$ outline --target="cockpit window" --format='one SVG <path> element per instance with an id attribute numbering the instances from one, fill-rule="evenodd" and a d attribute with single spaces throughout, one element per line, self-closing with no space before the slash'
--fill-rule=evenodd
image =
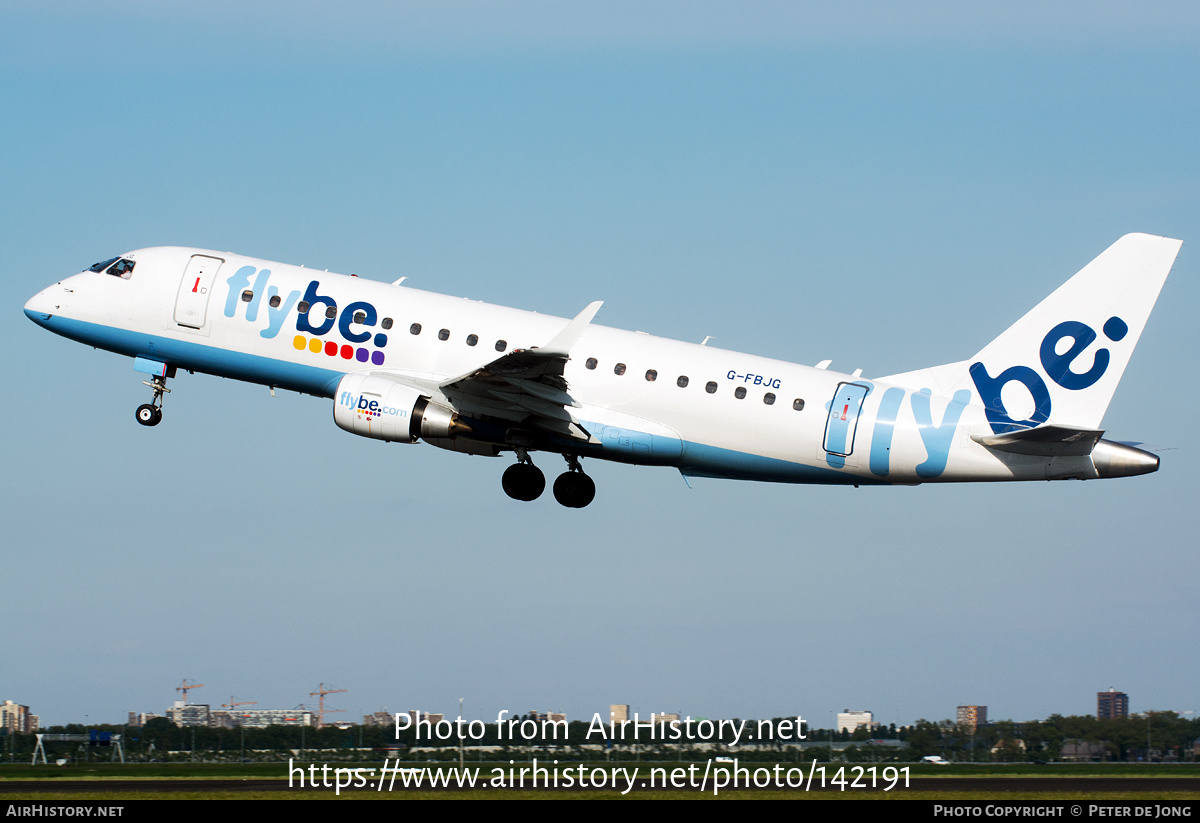
<path id="1" fill-rule="evenodd" d="M 129 279 L 136 263 L 130 259 L 121 258 L 107 270 L 107 274 L 120 277 L 124 279 Z"/>
<path id="2" fill-rule="evenodd" d="M 86 271 L 95 272 L 101 272 L 108 268 L 111 265 L 119 260 L 121 258 L 115 257 L 94 264 Z"/>
<path id="3" fill-rule="evenodd" d="M 91 266 L 87 271 L 94 272 L 104 272 L 110 275 L 120 277 L 124 279 L 129 279 L 133 270 L 135 265 L 135 261 L 124 258 L 114 257 Z"/>

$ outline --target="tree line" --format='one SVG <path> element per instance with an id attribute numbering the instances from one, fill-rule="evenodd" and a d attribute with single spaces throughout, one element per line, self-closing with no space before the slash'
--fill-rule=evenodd
<path id="1" fill-rule="evenodd" d="M 524 734 L 514 735 L 490 723 L 463 724 L 463 745 L 472 760 L 502 758 L 542 752 L 595 758 L 597 746 L 623 758 L 633 755 L 644 760 L 705 758 L 722 751 L 736 752 L 742 759 L 889 761 L 912 761 L 931 754 L 962 762 L 1060 761 L 1074 749 L 1085 752 L 1088 759 L 1123 761 L 1195 761 L 1200 719 L 1185 718 L 1172 711 L 1156 711 L 1121 719 L 1100 720 L 1090 716 L 1052 716 L 1039 721 L 1000 721 L 973 728 L 947 720 L 935 722 L 922 719 L 910 726 L 888 726 L 851 732 L 804 727 L 802 741 L 793 734 L 735 742 L 732 724 L 720 727 L 709 740 L 651 738 L 645 730 L 636 738 L 610 740 L 584 720 L 562 725 L 526 724 Z M 457 759 L 460 742 L 457 728 L 430 734 L 429 728 L 396 730 L 395 725 L 338 727 L 271 726 L 263 728 L 220 728 L 180 726 L 161 716 L 139 726 L 70 724 L 42 729 L 46 734 L 87 734 L 93 730 L 123 735 L 126 760 L 171 759 L 171 751 L 200 759 L 259 759 L 264 752 L 338 751 L 376 757 L 382 751 L 413 759 Z M 0 753 L 5 761 L 28 761 L 34 751 L 36 736 L 0 731 Z M 81 744 L 46 743 L 47 755 L 80 758 Z M 108 759 L 107 753 L 88 746 L 87 758 Z M 769 728 L 777 728 L 789 718 L 774 718 Z M 748 721 L 748 728 L 757 728 L 757 721 Z"/>

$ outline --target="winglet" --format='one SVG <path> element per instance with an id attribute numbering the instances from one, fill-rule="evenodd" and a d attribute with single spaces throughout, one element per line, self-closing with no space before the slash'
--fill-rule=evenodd
<path id="1" fill-rule="evenodd" d="M 590 304 L 572 320 L 550 341 L 544 346 L 537 350 L 539 355 L 551 355 L 568 356 L 571 350 L 603 304 L 603 301 L 597 301 Z"/>

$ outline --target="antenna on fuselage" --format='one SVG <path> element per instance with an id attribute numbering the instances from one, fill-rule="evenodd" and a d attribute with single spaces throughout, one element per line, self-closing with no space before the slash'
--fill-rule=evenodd
<path id="1" fill-rule="evenodd" d="M 407 279 L 406 276 L 402 276 L 391 284 L 391 285 L 395 286 L 399 286 L 402 283 Z"/>
<path id="2" fill-rule="evenodd" d="M 700 345 L 705 346 L 703 345 L 707 345 L 708 341 L 714 338 L 711 337 L 713 336 L 706 336 Z"/>

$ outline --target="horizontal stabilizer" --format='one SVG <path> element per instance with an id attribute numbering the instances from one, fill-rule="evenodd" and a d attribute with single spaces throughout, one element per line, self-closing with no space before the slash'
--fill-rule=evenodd
<path id="1" fill-rule="evenodd" d="M 1091 454 L 1105 431 L 1052 424 L 999 434 L 973 436 L 972 439 L 987 447 L 998 451 L 1035 456 L 1085 456 Z"/>

